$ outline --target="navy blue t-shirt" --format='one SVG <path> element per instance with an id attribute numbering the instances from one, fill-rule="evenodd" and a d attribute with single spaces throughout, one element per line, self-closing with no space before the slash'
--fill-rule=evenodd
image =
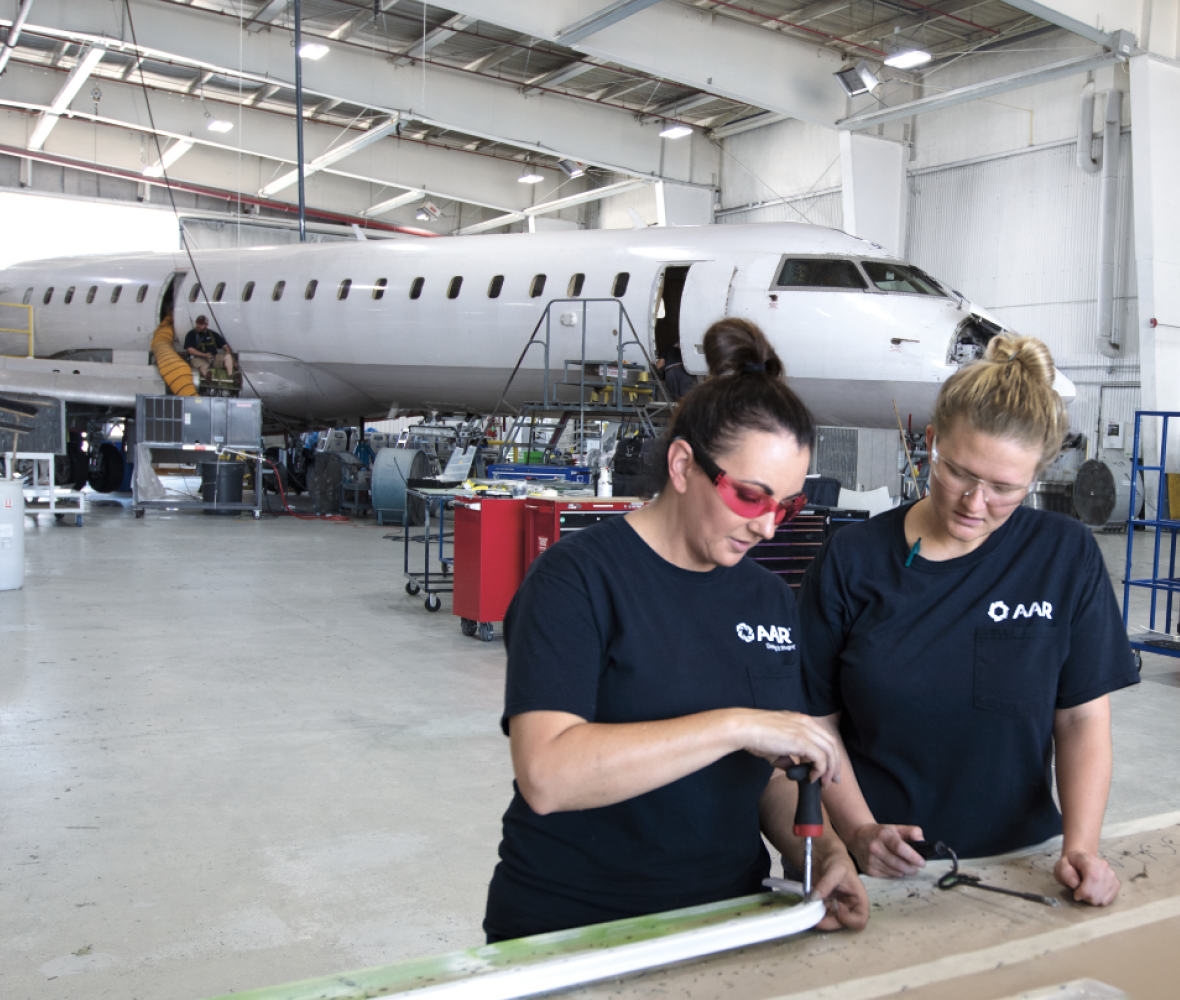
<path id="1" fill-rule="evenodd" d="M 813 715 L 841 714 L 841 731 L 860 786 L 877 823 L 919 824 L 928 840 L 943 840 L 962 856 L 986 856 L 1032 845 L 1061 832 L 1061 818 L 1050 792 L 1054 711 L 1077 706 L 1138 681 L 1123 623 L 1100 552 L 1088 528 L 1063 515 L 1019 507 L 975 552 L 939 563 L 918 557 L 906 568 L 905 507 L 841 529 L 809 569 L 799 598 L 805 687 Z"/>
<path id="2" fill-rule="evenodd" d="M 703 572 L 684 571 L 658 556 L 620 515 L 564 538 L 535 562 L 509 608 L 504 628 L 508 652 L 505 733 L 514 715 L 537 710 L 568 712 L 599 724 L 669 719 L 718 708 L 736 707 L 804 711 L 793 595 L 776 577 L 749 560 Z M 715 901 L 756 892 L 769 871 L 769 859 L 760 835 L 758 801 L 773 772 L 768 761 L 740 751 L 674 783 L 612 806 L 538 816 L 517 789 L 504 817 L 500 861 L 492 878 L 484 927 L 492 938 L 516 937 Z"/>

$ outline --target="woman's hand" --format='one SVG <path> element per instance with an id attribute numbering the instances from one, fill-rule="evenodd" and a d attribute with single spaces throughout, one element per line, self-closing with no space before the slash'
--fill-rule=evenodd
<path id="1" fill-rule="evenodd" d="M 784 769 L 796 762 L 789 758 L 799 758 L 812 763 L 811 780 L 821 779 L 824 786 L 839 781 L 841 760 L 836 736 L 816 718 L 794 712 L 749 710 L 744 712 L 742 717 L 744 750 L 769 761 L 774 765 Z"/>
<path id="2" fill-rule="evenodd" d="M 1097 855 L 1088 852 L 1075 850 L 1064 854 L 1055 865 L 1054 874 L 1059 883 L 1072 890 L 1074 900 L 1098 906 L 1108 906 L 1117 896 L 1121 887 L 1120 881 L 1106 861 Z"/>
<path id="3" fill-rule="evenodd" d="M 818 930 L 837 930 L 841 928 L 860 930 L 866 926 L 869 913 L 869 903 L 866 891 L 849 856 L 836 837 L 832 836 L 833 845 L 817 854 L 818 876 L 813 893 L 825 901 L 827 913 L 817 926 Z"/>
<path id="4" fill-rule="evenodd" d="M 925 860 L 906 842 L 924 840 L 922 830 L 916 826 L 889 824 L 866 823 L 854 829 L 845 839 L 849 850 L 855 857 L 862 872 L 873 877 L 884 878 L 898 878 L 915 874 L 925 866 Z"/>

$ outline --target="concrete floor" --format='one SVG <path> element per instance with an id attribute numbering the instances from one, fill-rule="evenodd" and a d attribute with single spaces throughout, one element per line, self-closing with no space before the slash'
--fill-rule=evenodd
<path id="1" fill-rule="evenodd" d="M 401 530 L 375 525 L 151 513 L 137 521 L 122 503 L 94 507 L 83 527 L 27 519 L 25 588 L 0 594 L 0 991 L 5 1000 L 48 998 L 191 1000 L 463 947 L 483 941 L 479 926 L 511 779 L 507 742 L 499 733 L 504 651 L 499 638 L 487 645 L 461 635 L 447 595 L 437 615 L 403 590 Z M 1115 696 L 1116 772 L 1108 819 L 1118 821 L 1180 809 L 1180 659 L 1147 656 L 1141 685 Z M 1126 535 L 1098 536 L 1116 580 L 1121 580 Z"/>

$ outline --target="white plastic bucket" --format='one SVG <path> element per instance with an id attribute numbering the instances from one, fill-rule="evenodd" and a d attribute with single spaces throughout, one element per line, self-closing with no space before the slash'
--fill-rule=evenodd
<path id="1" fill-rule="evenodd" d="M 19 479 L 0 479 L 0 591 L 20 589 L 24 581 L 24 512 L 23 481 Z"/>

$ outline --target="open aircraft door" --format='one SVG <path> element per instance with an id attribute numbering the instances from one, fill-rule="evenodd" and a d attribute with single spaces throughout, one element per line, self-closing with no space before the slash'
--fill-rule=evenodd
<path id="1" fill-rule="evenodd" d="M 733 282 L 737 274 L 737 268 L 732 262 L 718 261 L 703 261 L 692 264 L 686 278 L 680 305 L 680 342 L 686 370 L 695 375 L 707 374 L 707 366 L 703 351 L 703 340 L 705 332 L 713 323 L 727 315 Z"/>

